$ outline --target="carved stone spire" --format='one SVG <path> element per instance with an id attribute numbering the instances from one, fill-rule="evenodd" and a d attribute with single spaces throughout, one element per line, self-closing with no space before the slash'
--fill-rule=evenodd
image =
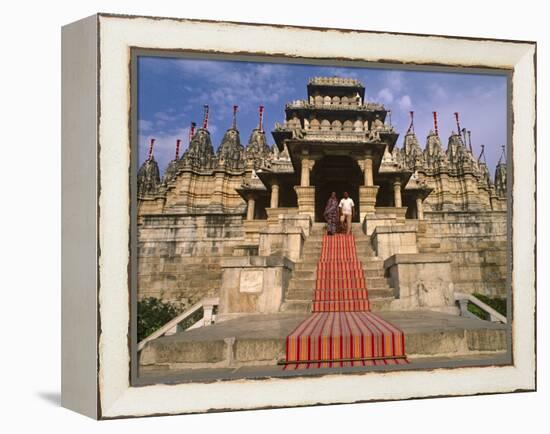
<path id="1" fill-rule="evenodd" d="M 257 128 L 252 131 L 249 139 L 248 144 L 245 151 L 245 156 L 248 162 L 252 164 L 256 168 L 261 167 L 261 160 L 268 158 L 270 153 L 270 149 L 267 143 L 265 132 Z"/>
<path id="2" fill-rule="evenodd" d="M 449 137 L 448 141 L 448 145 L 446 153 L 448 161 L 450 165 L 459 166 L 463 163 L 464 159 L 464 152 L 465 150 L 461 135 L 453 131 Z"/>
<path id="3" fill-rule="evenodd" d="M 441 141 L 438 135 L 432 129 L 427 137 L 426 147 L 424 151 L 424 159 L 428 167 L 433 169 L 433 168 L 442 164 L 446 164 L 446 157 L 444 153 Z"/>
<path id="4" fill-rule="evenodd" d="M 502 197 L 506 197 L 507 185 L 507 168 L 505 151 L 505 147 L 503 144 L 502 148 L 502 152 L 496 167 L 495 174 L 495 188 L 497 196 Z"/>
<path id="5" fill-rule="evenodd" d="M 267 142 L 265 132 L 263 129 L 264 106 L 259 106 L 259 122 L 258 127 L 253 130 L 250 136 L 245 152 L 245 157 L 247 161 L 247 165 L 254 167 L 254 169 L 261 167 L 263 160 L 269 158 L 271 152 Z"/>
<path id="6" fill-rule="evenodd" d="M 153 150 L 155 139 L 151 139 L 148 156 L 147 160 L 142 165 L 138 171 L 137 178 L 137 186 L 138 196 L 141 196 L 149 194 L 153 194 L 157 191 L 160 184 L 160 173 L 158 165 L 154 158 Z"/>
<path id="7" fill-rule="evenodd" d="M 185 164 L 197 168 L 211 168 L 214 163 L 215 155 L 209 131 L 204 128 L 200 128 L 194 135 L 187 150 L 182 158 Z"/>
<path id="8" fill-rule="evenodd" d="M 409 130 L 404 138 L 403 147 L 402 154 L 403 152 L 403 161 L 405 166 L 409 169 L 413 170 L 417 166 L 422 166 L 424 157 L 422 150 L 413 129 L 409 128 Z"/>
<path id="9" fill-rule="evenodd" d="M 169 162 L 169 163 L 164 173 L 163 182 L 165 184 L 174 178 L 177 172 L 179 161 L 179 152 L 181 141 L 182 140 L 178 139 L 176 141 L 176 147 L 175 158 Z"/>
<path id="10" fill-rule="evenodd" d="M 218 163 L 230 169 L 238 169 L 244 167 L 244 147 L 241 145 L 239 132 L 236 126 L 236 116 L 237 106 L 233 106 L 233 119 L 231 128 L 228 129 L 225 134 L 218 149 Z"/>
<path id="11" fill-rule="evenodd" d="M 481 151 L 479 156 L 477 160 L 477 162 L 479 169 L 482 184 L 490 188 L 491 186 L 491 182 L 490 175 L 485 156 L 484 149 L 485 147 L 482 143 L 481 147 Z"/>

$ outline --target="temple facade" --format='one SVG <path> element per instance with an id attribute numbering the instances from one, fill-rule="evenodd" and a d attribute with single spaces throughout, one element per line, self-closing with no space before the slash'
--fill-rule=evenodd
<path id="1" fill-rule="evenodd" d="M 371 287 L 382 288 L 379 309 L 400 310 L 424 308 L 454 313 L 456 309 L 453 293 L 459 292 L 506 296 L 507 268 L 507 192 L 506 157 L 502 155 L 492 179 L 483 154 L 474 157 L 469 131 L 461 128 L 456 113 L 457 129 L 450 136 L 445 147 L 439 135 L 435 112 L 434 127 L 422 146 L 415 133 L 412 112 L 410 126 L 401 139 L 389 119 L 389 111 L 381 104 L 365 100 L 365 87 L 358 80 L 336 77 L 315 77 L 307 85 L 307 98 L 286 103 L 283 119 L 271 133 L 274 144 L 270 145 L 263 127 L 263 107 L 260 107 L 258 126 L 250 134 L 246 144 L 242 144 L 234 110 L 233 122 L 215 150 L 208 128 L 208 109 L 201 128 L 191 132 L 188 147 L 180 158 L 178 151 L 162 174 L 154 157 L 153 142 L 148 157 L 138 170 L 138 296 L 162 298 L 188 306 L 205 297 L 219 297 L 219 315 L 221 319 L 250 313 L 275 312 L 311 308 L 306 295 L 300 299 L 301 278 L 298 264 L 308 259 L 307 239 L 322 230 L 324 206 L 332 190 L 340 197 L 346 190 L 355 202 L 358 212 L 354 219 L 354 232 L 364 248 L 360 253 L 366 263 L 381 268 Z"/>

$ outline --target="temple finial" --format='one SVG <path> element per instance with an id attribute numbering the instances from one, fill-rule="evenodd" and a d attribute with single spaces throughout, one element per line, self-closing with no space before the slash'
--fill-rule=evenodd
<path id="1" fill-rule="evenodd" d="M 189 131 L 189 144 L 190 144 L 195 133 L 196 125 L 196 123 L 195 122 L 191 122 L 190 128 Z"/>
<path id="2" fill-rule="evenodd" d="M 471 142 L 468 142 L 467 137 L 467 130 L 466 128 L 462 128 L 462 134 L 463 140 L 465 145 L 468 145 L 470 152 L 473 153 L 473 148 L 472 150 Z"/>
<path id="3" fill-rule="evenodd" d="M 504 163 L 506 163 L 506 158 L 505 145 L 501 145 L 502 151 L 498 161 L 497 165 L 502 164 L 502 160 L 504 159 Z"/>
<path id="4" fill-rule="evenodd" d="M 433 111 L 434 130 L 436 136 L 439 136 L 438 126 L 437 119 L 437 112 L 435 111 Z"/>
<path id="5" fill-rule="evenodd" d="M 459 112 L 454 112 L 454 115 L 456 120 L 457 130 L 457 134 L 460 135 L 461 131 L 459 117 Z"/>
<path id="6" fill-rule="evenodd" d="M 263 131 L 263 121 L 264 107 L 265 106 L 261 105 L 259 107 L 259 130 L 262 131 Z"/>
<path id="7" fill-rule="evenodd" d="M 412 132 L 414 135 L 414 111 L 411 111 L 409 112 L 410 116 L 410 124 L 408 129 L 408 133 L 409 131 Z"/>
<path id="8" fill-rule="evenodd" d="M 179 153 L 181 141 L 181 139 L 177 139 L 176 142 L 175 161 L 179 159 Z"/>
<path id="9" fill-rule="evenodd" d="M 203 127 L 203 129 L 207 129 L 208 127 L 208 126 L 209 106 L 205 104 L 204 107 Z"/>
<path id="10" fill-rule="evenodd" d="M 237 105 L 233 105 L 233 110 L 232 125 L 232 129 L 236 130 L 237 128 L 237 113 L 238 107 Z"/>
<path id="11" fill-rule="evenodd" d="M 153 157 L 153 152 L 154 144 L 156 139 L 152 138 L 151 137 L 150 144 L 148 154 L 148 160 L 151 160 Z"/>
<path id="12" fill-rule="evenodd" d="M 482 162 L 482 158 L 483 158 L 483 162 L 486 163 L 486 160 L 484 152 L 485 147 L 486 146 L 482 144 L 481 146 L 481 150 L 480 154 L 478 158 L 478 162 Z"/>

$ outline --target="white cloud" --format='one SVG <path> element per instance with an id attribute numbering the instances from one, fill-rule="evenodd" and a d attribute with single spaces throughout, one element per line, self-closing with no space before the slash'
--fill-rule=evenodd
<path id="1" fill-rule="evenodd" d="M 386 82 L 389 88 L 393 91 L 397 93 L 403 90 L 404 86 L 404 71 L 391 71 L 386 74 Z"/>
<path id="2" fill-rule="evenodd" d="M 293 86 L 284 80 L 289 76 L 289 66 L 266 63 L 253 64 L 245 70 L 235 68 L 231 63 L 211 61 L 192 61 L 186 60 L 178 62 L 178 67 L 184 73 L 184 78 L 196 81 L 200 80 L 203 91 L 188 101 L 195 105 L 209 104 L 222 110 L 231 110 L 231 106 L 235 104 L 240 106 L 242 110 L 252 110 L 252 105 L 279 102 L 283 93 L 293 90 Z M 221 120 L 225 114 L 213 109 L 212 116 L 216 119 Z"/>
<path id="3" fill-rule="evenodd" d="M 412 107 L 412 103 L 411 99 L 409 95 L 403 95 L 398 101 L 399 107 L 403 110 L 408 110 Z"/>
<path id="4" fill-rule="evenodd" d="M 393 92 L 388 88 L 383 88 L 378 92 L 377 97 L 382 103 L 386 103 L 387 104 L 392 103 L 394 99 Z"/>
<path id="5" fill-rule="evenodd" d="M 140 132 L 146 132 L 151 130 L 153 126 L 153 122 L 148 120 L 139 120 L 138 123 L 138 128 Z"/>
<path id="6" fill-rule="evenodd" d="M 166 111 L 156 112 L 154 115 L 155 118 L 161 121 L 168 122 L 170 122 L 176 120 L 178 116 L 169 114 L 170 111 L 173 111 L 173 109 L 169 109 Z"/>
<path id="7" fill-rule="evenodd" d="M 145 134 L 140 134 L 138 141 L 138 148 L 141 154 L 139 159 L 140 163 L 146 159 L 149 147 L 150 139 L 154 137 L 155 143 L 153 152 L 162 174 L 169 161 L 174 158 L 177 138 L 181 140 L 179 155 L 181 156 L 188 145 L 189 127 L 186 128 L 181 128 L 171 131 L 156 131 Z"/>
<path id="8" fill-rule="evenodd" d="M 429 91 L 431 94 L 432 99 L 437 100 L 444 100 L 448 98 L 448 96 L 447 92 L 441 85 L 436 83 L 432 83 L 429 87 Z"/>

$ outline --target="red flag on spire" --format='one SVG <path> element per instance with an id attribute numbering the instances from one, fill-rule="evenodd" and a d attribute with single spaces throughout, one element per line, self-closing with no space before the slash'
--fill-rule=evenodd
<path id="1" fill-rule="evenodd" d="M 410 124 L 408 130 L 413 132 L 414 134 L 414 111 L 410 111 L 409 113 L 410 115 Z"/>
<path id="2" fill-rule="evenodd" d="M 233 116 L 232 125 L 232 129 L 236 129 L 237 123 L 236 117 L 237 113 L 238 107 L 237 105 L 233 105 Z"/>
<path id="3" fill-rule="evenodd" d="M 181 141 L 182 140 L 178 139 L 176 141 L 176 145 L 175 160 L 178 160 L 179 158 L 179 153 Z"/>
<path id="4" fill-rule="evenodd" d="M 264 107 L 265 106 L 261 105 L 259 107 L 259 130 L 262 131 L 263 131 L 263 119 Z"/>
<path id="5" fill-rule="evenodd" d="M 460 125 L 459 120 L 459 114 L 460 113 L 456 112 L 454 114 L 456 120 L 457 128 L 457 134 L 460 135 L 461 133 Z"/>
<path id="6" fill-rule="evenodd" d="M 195 134 L 196 123 L 195 122 L 191 122 L 191 124 L 189 132 L 189 144 L 190 144 L 192 139 Z"/>
<path id="7" fill-rule="evenodd" d="M 434 129 L 435 134 L 438 136 L 439 136 L 437 120 L 437 112 L 435 111 L 433 111 Z"/>
<path id="8" fill-rule="evenodd" d="M 155 141 L 155 139 L 153 138 L 151 138 L 150 143 L 148 155 L 148 160 L 151 160 L 153 156 L 153 149 Z"/>
<path id="9" fill-rule="evenodd" d="M 204 107 L 204 112 L 203 125 L 203 129 L 207 129 L 208 127 L 208 120 L 209 110 L 209 106 L 205 104 Z"/>

